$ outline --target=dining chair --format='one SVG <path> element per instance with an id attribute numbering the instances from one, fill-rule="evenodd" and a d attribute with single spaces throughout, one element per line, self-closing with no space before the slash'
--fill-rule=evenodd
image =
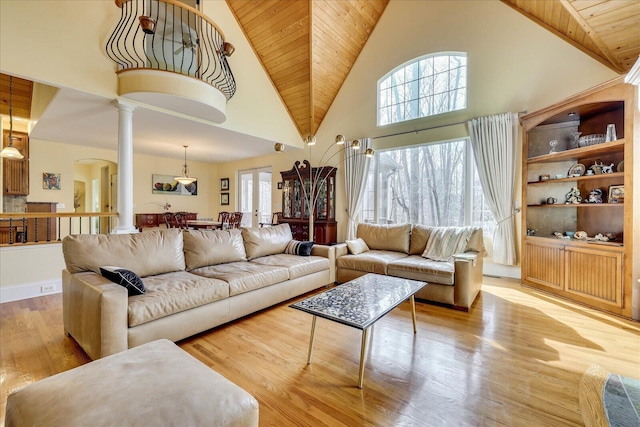
<path id="1" fill-rule="evenodd" d="M 259 223 L 259 227 L 272 226 L 277 225 L 280 223 L 282 216 L 282 212 L 274 212 L 271 217 L 271 222 L 261 222 Z"/>
<path id="2" fill-rule="evenodd" d="M 241 212 L 232 212 L 234 213 L 230 213 L 228 224 L 228 228 L 239 228 L 242 221 L 243 213 Z"/>
<path id="3" fill-rule="evenodd" d="M 225 229 L 229 228 L 229 224 L 230 214 L 231 213 L 227 212 L 222 211 L 224 212 L 219 212 L 218 218 L 218 222 L 222 223 L 221 224 L 220 229 Z"/>

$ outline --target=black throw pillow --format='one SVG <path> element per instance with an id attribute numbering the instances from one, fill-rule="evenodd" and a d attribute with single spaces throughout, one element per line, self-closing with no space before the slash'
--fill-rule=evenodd
<path id="1" fill-rule="evenodd" d="M 137 274 L 132 271 L 123 268 L 111 266 L 100 267 L 100 269 L 102 276 L 117 284 L 118 284 L 128 289 L 128 296 L 145 294 L 146 290 L 143 282 Z"/>
<path id="2" fill-rule="evenodd" d="M 289 254 L 304 256 L 310 256 L 314 242 L 303 242 L 295 240 L 291 240 L 285 249 L 284 253 Z"/>

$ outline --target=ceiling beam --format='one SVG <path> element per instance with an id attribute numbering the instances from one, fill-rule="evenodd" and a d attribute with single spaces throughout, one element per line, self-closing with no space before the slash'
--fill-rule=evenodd
<path id="1" fill-rule="evenodd" d="M 568 0 L 560 0 L 560 3 L 577 22 L 583 29 L 587 35 L 600 50 L 609 63 L 607 65 L 615 71 L 621 74 L 626 72 L 625 68 L 612 54 L 608 47 L 593 29 L 585 20 L 583 17 Z"/>

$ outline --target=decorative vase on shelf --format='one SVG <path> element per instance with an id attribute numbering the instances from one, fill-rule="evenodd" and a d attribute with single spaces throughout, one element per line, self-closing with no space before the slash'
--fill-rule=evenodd
<path id="1" fill-rule="evenodd" d="M 558 141 L 556 140 L 551 140 L 549 143 L 550 147 L 551 145 L 551 149 L 549 153 L 550 154 L 557 153 L 556 147 L 558 143 Z"/>

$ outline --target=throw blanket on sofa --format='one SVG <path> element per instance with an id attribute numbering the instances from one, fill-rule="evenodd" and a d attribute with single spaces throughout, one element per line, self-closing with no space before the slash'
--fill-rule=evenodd
<path id="1" fill-rule="evenodd" d="M 467 247 L 468 242 L 475 228 L 473 227 L 445 227 L 435 229 L 429 239 L 422 256 L 436 261 L 451 261 L 454 254 L 465 252 Z"/>

